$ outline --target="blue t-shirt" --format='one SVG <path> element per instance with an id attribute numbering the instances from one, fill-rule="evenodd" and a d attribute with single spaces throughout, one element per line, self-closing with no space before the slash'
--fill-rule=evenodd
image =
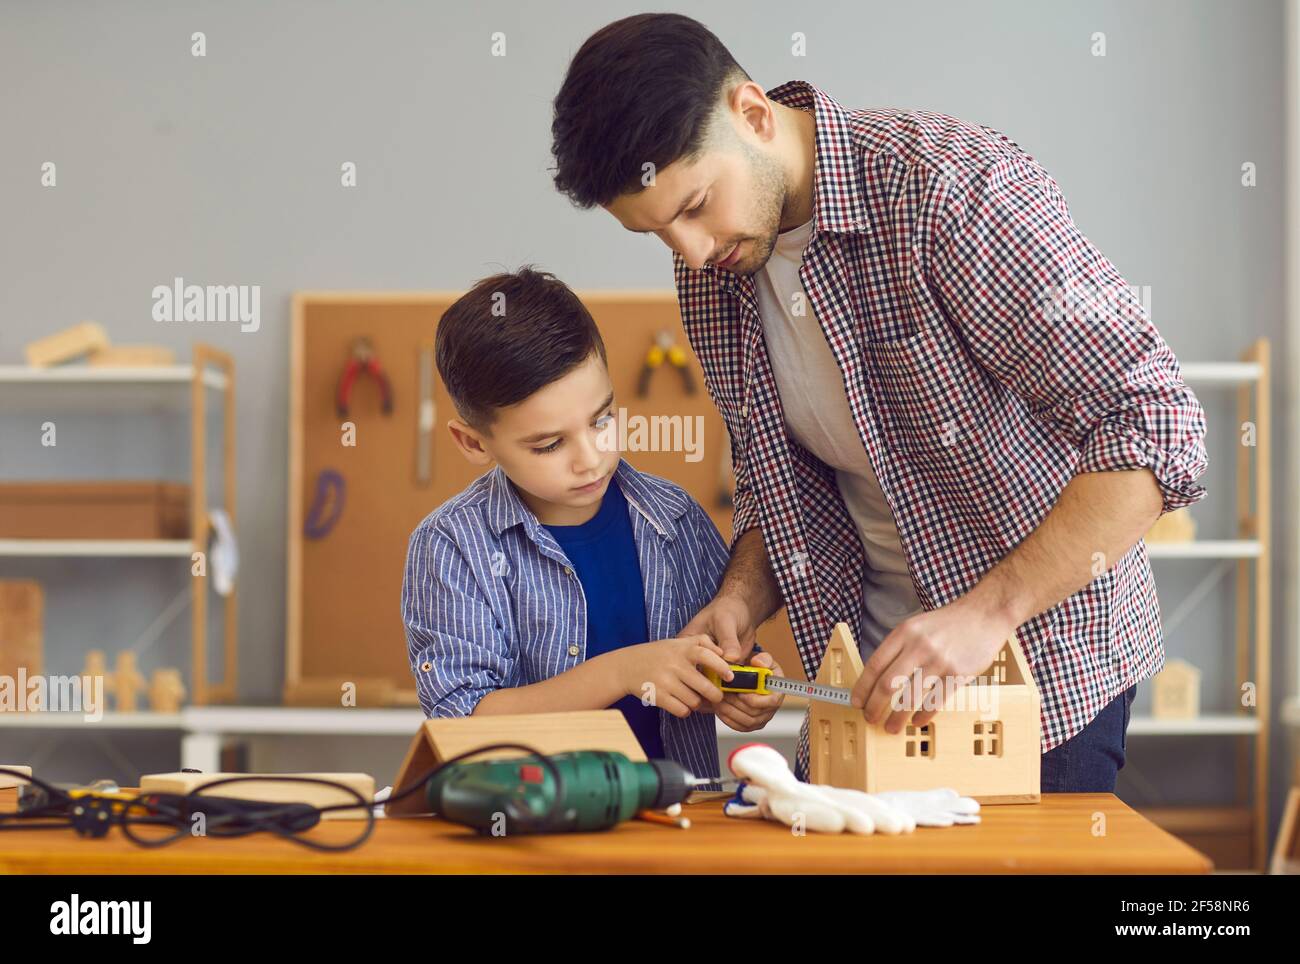
<path id="1" fill-rule="evenodd" d="M 573 565 L 582 586 L 587 612 L 586 659 L 627 646 L 647 642 L 648 632 L 644 598 L 644 587 L 627 503 L 616 480 L 611 480 L 598 512 L 584 524 L 571 526 L 546 525 Z M 659 711 L 655 706 L 643 706 L 639 695 L 627 695 L 610 707 L 621 710 L 649 759 L 663 758 L 665 754 L 659 728 Z"/>

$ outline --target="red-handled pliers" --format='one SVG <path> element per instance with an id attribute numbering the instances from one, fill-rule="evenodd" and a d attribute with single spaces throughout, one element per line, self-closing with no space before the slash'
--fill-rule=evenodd
<path id="1" fill-rule="evenodd" d="M 346 417 L 349 413 L 349 400 L 352 388 L 358 375 L 362 373 L 370 375 L 376 382 L 380 391 L 383 414 L 392 414 L 393 402 L 391 383 L 379 364 L 370 340 L 364 336 L 354 339 L 350 356 L 339 379 L 336 394 L 336 403 L 339 416 Z"/>

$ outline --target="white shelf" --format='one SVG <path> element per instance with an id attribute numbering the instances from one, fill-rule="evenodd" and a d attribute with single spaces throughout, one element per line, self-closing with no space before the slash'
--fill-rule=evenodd
<path id="1" fill-rule="evenodd" d="M 1255 716 L 1231 714 L 1211 714 L 1188 719 L 1159 719 L 1148 716 L 1131 716 L 1128 733 L 1133 735 L 1252 735 L 1259 732 L 1259 722 Z"/>
<path id="2" fill-rule="evenodd" d="M 385 735 L 414 737 L 425 717 L 421 709 L 357 708 L 321 708 L 230 706 L 189 707 L 172 714 L 145 711 L 126 713 L 107 711 L 99 721 L 87 721 L 83 712 L 0 712 L 0 728 L 51 729 L 71 728 L 181 730 L 191 733 L 218 733 L 224 735 Z"/>
<path id="3" fill-rule="evenodd" d="M 25 712 L 0 712 L 0 728 L 25 729 L 78 729 L 83 728 L 107 730 L 183 730 L 182 714 L 141 711 L 126 713 L 107 711 L 97 720 L 87 720 L 84 712 L 69 712 L 25 711 Z"/>
<path id="4" fill-rule="evenodd" d="M 420 708 L 383 708 L 337 707 L 333 708 L 287 707 L 210 706 L 183 708 L 182 715 L 186 729 L 195 732 L 211 732 L 242 735 L 267 734 L 399 735 L 413 737 L 426 717 Z"/>
<path id="5" fill-rule="evenodd" d="M 1180 369 L 1185 382 L 1208 386 L 1231 386 L 1251 384 L 1259 380 L 1262 369 L 1260 364 L 1253 362 L 1209 362 L 1181 364 Z"/>
<path id="6" fill-rule="evenodd" d="M 188 410 L 194 366 L 180 365 L 140 367 L 94 367 L 87 365 L 70 365 L 47 368 L 36 368 L 20 365 L 0 365 L 0 413 L 86 411 L 96 413 L 110 413 Z M 223 392 L 228 386 L 225 374 L 217 370 L 204 368 L 201 377 L 206 388 Z"/>
<path id="7" fill-rule="evenodd" d="M 0 557 L 179 557 L 190 558 L 194 549 L 191 540 L 72 540 L 50 539 L 0 539 Z"/>
<path id="8" fill-rule="evenodd" d="M 1199 558 L 1220 559 L 1243 558 L 1258 558 L 1261 553 L 1260 543 L 1255 540 L 1193 540 L 1189 542 L 1146 542 L 1147 557 L 1154 559 Z"/>

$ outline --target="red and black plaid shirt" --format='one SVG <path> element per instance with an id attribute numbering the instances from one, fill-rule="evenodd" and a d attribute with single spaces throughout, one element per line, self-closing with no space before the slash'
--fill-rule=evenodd
<path id="1" fill-rule="evenodd" d="M 796 80 L 768 92 L 773 101 L 816 114 L 814 228 L 799 276 L 843 373 L 850 410 L 894 518 L 918 597 L 927 611 L 957 600 L 1040 524 L 1075 473 L 1150 468 L 1160 485 L 1166 512 L 1196 502 L 1206 494 L 1195 482 L 1207 465 L 1204 411 L 1181 377 L 1177 360 L 1118 271 L 1077 228 L 1056 182 L 1027 152 L 997 131 L 929 111 L 847 110 L 812 85 Z M 835 622 L 860 626 L 865 559 L 831 469 L 788 436 L 751 279 L 712 268 L 693 271 L 676 255 L 675 274 L 684 326 L 730 435 L 737 484 L 733 539 L 760 525 L 807 677 L 814 677 Z M 1043 753 L 1077 733 L 1118 693 L 1161 669 L 1164 659 L 1155 584 L 1142 540 L 1086 587 L 1017 630 L 1041 694 Z M 806 773 L 806 735 L 799 760 Z"/>

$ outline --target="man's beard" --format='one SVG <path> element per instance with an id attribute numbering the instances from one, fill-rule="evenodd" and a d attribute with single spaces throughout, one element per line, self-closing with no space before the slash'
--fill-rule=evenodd
<path id="1" fill-rule="evenodd" d="M 742 152 L 748 162 L 754 191 L 756 223 L 754 231 L 743 240 L 750 240 L 752 250 L 741 262 L 728 270 L 743 276 L 753 275 L 763 268 L 772 255 L 780 229 L 786 194 L 785 176 L 779 165 L 765 154 L 747 144 L 742 144 Z"/>

